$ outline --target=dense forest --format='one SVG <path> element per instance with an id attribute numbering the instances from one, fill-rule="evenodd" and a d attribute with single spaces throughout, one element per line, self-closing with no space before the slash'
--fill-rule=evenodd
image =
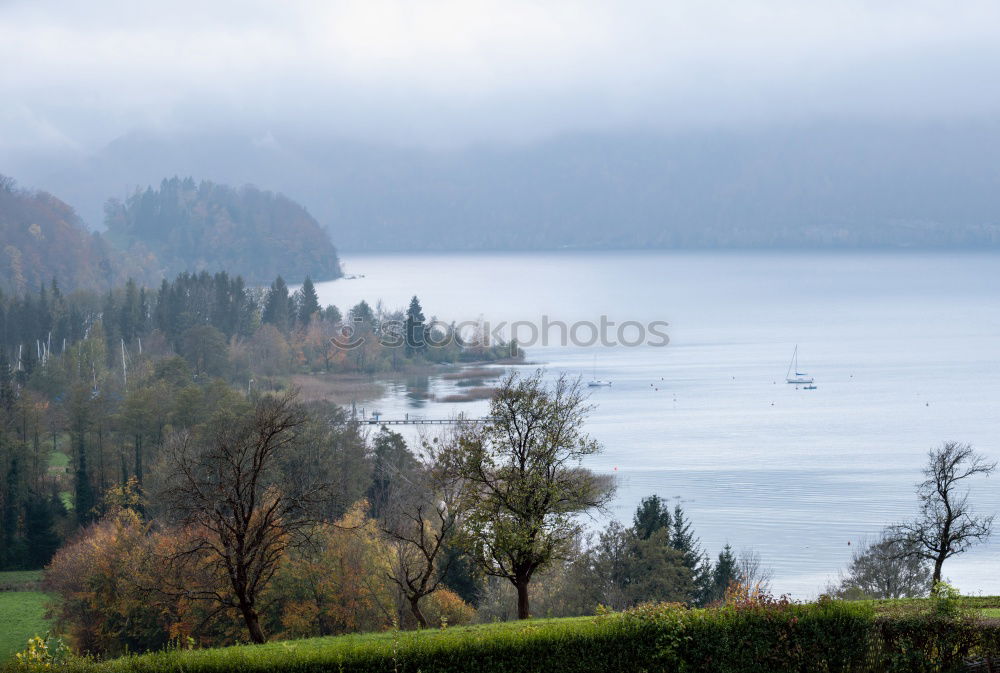
<path id="1" fill-rule="evenodd" d="M 49 193 L 19 189 L 13 179 L 0 175 L 0 290 L 22 294 L 58 278 L 63 291 L 86 289 L 108 291 L 132 278 L 140 284 L 154 285 L 181 272 L 224 271 L 243 276 L 250 284 L 264 285 L 279 275 L 329 280 L 341 276 L 338 255 L 325 230 L 300 206 L 283 196 L 248 186 L 238 189 L 206 182 L 196 184 L 191 178 L 164 180 L 158 190 L 137 191 L 123 202 L 111 199 L 106 205 L 108 233 L 89 232 L 73 208 Z"/>
<path id="2" fill-rule="evenodd" d="M 429 326 L 416 297 L 406 312 L 374 310 L 363 301 L 343 315 L 335 306 L 321 308 L 309 278 L 293 294 L 279 276 L 266 292 L 248 289 L 240 277 L 184 273 L 151 292 L 131 281 L 104 294 L 82 290 L 64 293 L 56 281 L 23 295 L 0 294 L 0 403 L 3 419 L 0 431 L 0 530 L 4 544 L 0 556 L 0 569 L 41 566 L 53 550 L 52 543 L 88 520 L 100 494 L 121 478 L 142 479 L 168 429 L 190 427 L 240 391 L 285 388 L 292 374 L 355 372 L 368 373 L 443 362 L 494 360 L 520 354 L 515 345 L 478 342 L 458 335 L 439 339 L 441 347 L 429 346 L 426 333 L 450 328 Z M 400 324 L 418 337 L 397 346 L 381 333 L 387 324 Z M 365 341 L 355 349 L 333 339 L 350 323 L 352 335 Z"/>
<path id="3" fill-rule="evenodd" d="M 10 292 L 22 293 L 46 283 L 53 277 L 59 277 L 65 289 L 88 288 L 107 288 L 131 275 L 142 278 L 144 272 L 117 253 L 100 235 L 89 232 L 72 207 L 48 193 L 18 189 L 13 179 L 0 175 L 0 288 Z"/>
<path id="4" fill-rule="evenodd" d="M 185 271 L 228 271 L 241 274 L 252 284 L 264 283 L 276 276 L 308 275 L 319 280 L 331 280 L 341 275 L 337 253 L 327 234 L 302 206 L 281 195 L 247 186 L 238 189 L 205 181 L 197 183 L 191 178 L 163 179 L 158 189 L 149 188 L 134 193 L 123 202 L 112 199 L 104 207 L 108 238 L 167 277 Z"/>
<path id="5" fill-rule="evenodd" d="M 622 608 L 652 599 L 704 604 L 720 600 L 734 583 L 767 585 L 767 573 L 753 555 L 738 556 L 727 547 L 713 560 L 701 547 L 683 510 L 653 496 L 643 501 L 630 525 L 612 523 L 595 537 L 576 516 L 610 501 L 615 484 L 580 466 L 581 459 L 602 449 L 581 431 L 580 422 L 588 409 L 579 384 L 563 379 L 548 387 L 539 376 L 508 375 L 491 403 L 492 424 L 463 424 L 414 446 L 386 427 L 371 435 L 341 407 L 322 402 L 301 402 L 293 391 L 247 394 L 219 379 L 198 378 L 187 359 L 168 354 L 143 361 L 127 382 L 108 375 L 96 325 L 88 336 L 38 368 L 59 368 L 51 377 L 10 375 L 3 378 L 0 505 L 5 568 L 46 567 L 45 589 L 53 594 L 54 626 L 77 652 L 106 655 L 163 648 L 179 642 L 204 645 L 504 619 L 535 615 L 591 614 L 601 605 Z M 502 439 L 514 427 L 521 427 L 532 467 L 527 472 Z M 46 398 L 43 382 L 65 378 L 66 392 Z"/>

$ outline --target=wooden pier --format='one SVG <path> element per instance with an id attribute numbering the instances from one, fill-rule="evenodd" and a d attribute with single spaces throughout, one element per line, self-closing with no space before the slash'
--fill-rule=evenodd
<path id="1" fill-rule="evenodd" d="M 435 419 L 421 418 L 385 419 L 378 417 L 355 419 L 359 424 L 376 425 L 444 425 L 464 423 L 484 423 L 490 420 L 489 418 L 463 418 Z"/>

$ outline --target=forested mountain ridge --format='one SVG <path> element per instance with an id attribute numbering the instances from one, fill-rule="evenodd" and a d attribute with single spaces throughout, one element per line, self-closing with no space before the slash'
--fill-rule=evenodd
<path id="1" fill-rule="evenodd" d="M 190 177 L 182 179 L 175 177 L 163 180 L 158 188 L 135 192 L 123 202 L 112 198 L 105 206 L 107 235 L 118 247 L 158 265 L 157 272 L 166 278 L 186 271 L 227 271 L 243 275 L 252 284 L 266 283 L 277 276 L 299 277 L 307 275 L 323 281 L 341 276 L 338 255 L 326 232 L 304 208 L 287 197 L 247 185 L 238 189 L 208 181 L 197 183 Z"/>
<path id="2" fill-rule="evenodd" d="M 19 188 L 13 179 L 0 174 L 0 290 L 21 295 L 56 281 L 62 290 L 107 290 L 132 278 L 141 286 L 156 287 L 162 279 L 186 272 L 225 271 L 244 277 L 251 285 L 265 285 L 278 275 L 296 278 L 306 276 L 327 280 L 341 276 L 338 255 L 327 233 L 304 208 L 287 197 L 250 186 L 236 188 L 205 181 L 196 184 L 192 178 L 163 180 L 158 189 L 137 190 L 123 202 L 112 199 L 106 205 L 108 231 L 104 234 L 89 231 L 73 207 L 49 193 Z"/>
<path id="3" fill-rule="evenodd" d="M 141 269 L 115 253 L 100 235 L 88 231 L 72 207 L 47 192 L 18 189 L 13 179 L 0 175 L 0 288 L 7 292 L 20 294 L 47 285 L 54 277 L 66 291 L 84 287 L 105 289 L 118 282 L 123 282 L 126 275 L 146 279 Z"/>

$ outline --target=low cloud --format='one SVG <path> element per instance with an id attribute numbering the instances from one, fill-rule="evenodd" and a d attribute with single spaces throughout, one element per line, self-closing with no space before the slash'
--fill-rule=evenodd
<path id="1" fill-rule="evenodd" d="M 97 147 L 138 128 L 170 132 L 236 127 L 268 142 L 287 128 L 306 134 L 424 145 L 521 142 L 570 131 L 639 127 L 670 130 L 705 125 L 728 126 L 849 119 L 961 120 L 1000 113 L 1000 90 L 991 85 L 1000 75 L 1000 5 L 989 2 L 951 3 L 847 0 L 835 3 L 698 1 L 650 2 L 403 0 L 252 2 L 176 2 L 156 7 L 126 1 L 81 3 L 67 2 L 0 2 L 0 96 L 4 101 L 0 149 L 19 150 L 34 147 Z"/>

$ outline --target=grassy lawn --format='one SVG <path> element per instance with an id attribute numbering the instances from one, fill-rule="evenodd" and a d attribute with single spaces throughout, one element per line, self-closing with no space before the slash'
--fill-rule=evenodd
<path id="1" fill-rule="evenodd" d="M 48 596 L 40 592 L 28 591 L 15 591 L 13 592 L 0 592 L 0 663 L 4 662 L 16 652 L 24 648 L 28 638 L 34 635 L 44 635 L 49 626 L 44 616 L 44 606 Z M 11 573 L 1 573 L 6 576 Z"/>
<path id="2" fill-rule="evenodd" d="M 273 642 L 262 645 L 244 645 L 213 649 L 162 652 L 110 660 L 90 666 L 84 665 L 77 669 L 94 673 L 178 673 L 186 671 L 263 673 L 267 671 L 294 670 L 383 670 L 383 665 L 399 656 L 411 661 L 411 665 L 398 667 L 404 670 L 461 670 L 465 658 L 491 651 L 494 658 L 503 661 L 507 648 L 526 645 L 538 640 L 540 649 L 534 650 L 534 656 L 543 656 L 544 651 L 565 649 L 560 656 L 569 657 L 569 651 L 594 660 L 601 652 L 584 650 L 592 638 L 598 647 L 608 639 L 599 637 L 605 630 L 594 617 L 580 617 L 499 623 L 416 631 L 395 631 Z M 441 668 L 411 667 L 414 661 L 438 662 Z M 512 670 L 531 668 L 530 662 L 512 666 Z M 627 670 L 613 666 L 608 670 Z"/>
<path id="3" fill-rule="evenodd" d="M 0 592 L 5 586 L 18 585 L 37 582 L 41 580 L 43 570 L 24 570 L 22 571 L 6 571 L 0 572 Z"/>

